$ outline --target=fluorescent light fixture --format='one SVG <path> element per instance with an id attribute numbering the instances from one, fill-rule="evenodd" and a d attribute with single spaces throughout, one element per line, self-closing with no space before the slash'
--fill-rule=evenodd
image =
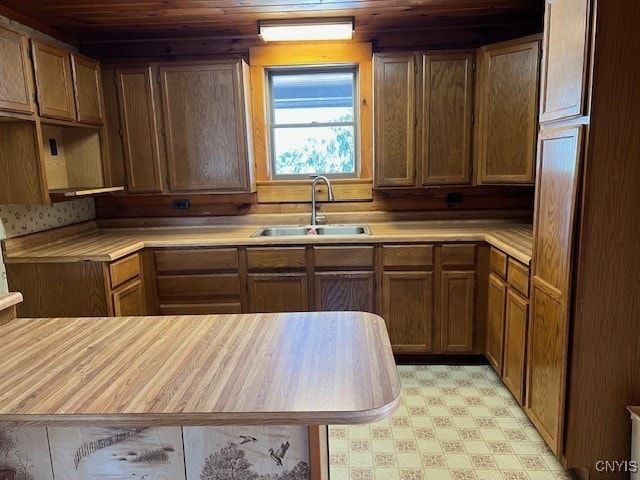
<path id="1" fill-rule="evenodd" d="M 353 18 L 329 18 L 325 19 L 308 19 L 277 21 L 258 21 L 260 37 L 266 42 L 307 41 L 338 40 L 351 40 L 353 33 Z"/>

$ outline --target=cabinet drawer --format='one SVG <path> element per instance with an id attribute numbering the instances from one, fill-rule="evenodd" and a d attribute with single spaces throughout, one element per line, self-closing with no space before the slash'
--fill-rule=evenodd
<path id="1" fill-rule="evenodd" d="M 475 265 L 475 244 L 451 244 L 442 246 L 442 263 L 443 267 L 454 266 L 471 266 Z"/>
<path id="2" fill-rule="evenodd" d="M 490 269 L 497 275 L 506 280 L 507 268 L 507 255 L 495 248 L 491 248 L 490 253 Z"/>
<path id="3" fill-rule="evenodd" d="M 160 315 L 195 315 L 218 314 L 237 314 L 241 313 L 241 304 L 238 302 L 231 302 L 227 303 L 200 303 L 168 304 L 160 305 Z"/>
<path id="4" fill-rule="evenodd" d="M 158 272 L 165 273 L 173 272 L 177 273 L 214 271 L 219 270 L 238 270 L 239 266 L 237 249 L 179 249 L 177 250 L 159 250 L 155 252 L 156 266 Z"/>
<path id="5" fill-rule="evenodd" d="M 526 297 L 529 297 L 529 268 L 513 259 L 509 258 L 508 262 L 507 279 L 508 283 Z"/>
<path id="6" fill-rule="evenodd" d="M 383 265 L 385 269 L 400 267 L 431 267 L 433 264 L 433 245 L 398 245 L 394 246 L 383 246 Z"/>
<path id="7" fill-rule="evenodd" d="M 316 268 L 329 268 L 368 267 L 372 267 L 374 263 L 374 250 L 372 246 L 362 246 L 360 247 L 313 247 L 314 255 L 314 260 Z"/>
<path id="8" fill-rule="evenodd" d="M 247 265 L 249 270 L 253 270 L 277 268 L 292 268 L 302 269 L 306 268 L 306 252 L 304 247 L 292 247 L 288 248 L 255 248 L 247 249 Z"/>
<path id="9" fill-rule="evenodd" d="M 181 298 L 204 297 L 239 296 L 240 292 L 240 284 L 239 275 L 235 274 L 228 274 L 208 275 L 205 274 L 201 275 L 182 275 L 160 276 L 157 279 L 159 298 Z"/>
<path id="10" fill-rule="evenodd" d="M 111 284 L 112 288 L 115 288 L 123 283 L 140 275 L 140 271 L 141 271 L 139 255 L 138 254 L 134 254 L 114 262 L 109 265 Z"/>

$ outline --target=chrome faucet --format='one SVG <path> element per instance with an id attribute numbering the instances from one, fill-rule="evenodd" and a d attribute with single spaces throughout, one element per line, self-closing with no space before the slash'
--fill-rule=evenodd
<path id="1" fill-rule="evenodd" d="M 316 206 L 316 187 L 317 183 L 321 180 L 325 182 L 327 186 L 328 192 L 328 201 L 333 203 L 334 197 L 330 181 L 327 177 L 320 175 L 312 175 L 313 180 L 311 184 L 311 196 L 312 200 L 311 215 L 311 225 L 316 226 L 319 220 L 324 222 L 324 216 L 320 215 L 320 216 L 317 215 Z"/>

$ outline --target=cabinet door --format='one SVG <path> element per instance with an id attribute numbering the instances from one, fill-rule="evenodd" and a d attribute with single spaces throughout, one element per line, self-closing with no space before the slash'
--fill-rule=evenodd
<path id="1" fill-rule="evenodd" d="M 165 66 L 160 68 L 169 186 L 172 191 L 214 190 L 221 191 L 248 191 L 248 156 L 245 127 L 245 117 L 242 82 L 241 62 L 194 66 Z"/>
<path id="2" fill-rule="evenodd" d="M 534 173 L 536 137 L 537 133 L 538 77 L 540 48 L 538 40 L 524 43 L 512 43 L 491 45 L 481 49 L 479 84 L 477 144 L 479 174 L 478 183 L 491 184 L 511 183 L 522 184 L 533 183 Z"/>
<path id="3" fill-rule="evenodd" d="M 524 395 L 525 359 L 528 316 L 529 305 L 527 300 L 510 289 L 507 294 L 505 311 L 504 360 L 502 378 L 504 382 L 519 403 L 523 406 Z"/>
<path id="4" fill-rule="evenodd" d="M 526 388 L 526 411 L 544 438 L 556 454 L 560 454 L 564 422 L 564 401 L 566 392 L 567 346 L 569 325 L 567 304 L 570 290 L 570 274 L 574 240 L 574 227 L 581 152 L 582 127 L 572 127 L 541 132 L 538 149 L 539 155 L 534 218 L 534 230 L 531 311 L 528 334 Z"/>
<path id="5" fill-rule="evenodd" d="M 397 353 L 422 353 L 431 351 L 432 347 L 433 286 L 433 272 L 384 272 L 382 279 L 382 315 L 385 320 L 393 349 Z"/>
<path id="6" fill-rule="evenodd" d="M 416 122 L 415 105 L 415 61 L 412 53 L 395 53 L 393 54 L 379 54 L 374 57 L 375 133 L 375 181 L 377 187 L 414 186 L 415 180 L 415 126 Z"/>
<path id="7" fill-rule="evenodd" d="M 544 49 L 542 67 L 541 84 L 540 123 L 586 114 L 586 96 L 588 77 L 587 68 L 589 59 L 590 35 L 590 0 L 547 0 L 545 11 Z"/>
<path id="8" fill-rule="evenodd" d="M 44 117 L 74 121 L 76 120 L 76 110 L 74 98 L 72 75 L 69 52 L 63 49 L 32 40 L 36 83 L 40 115 Z"/>
<path id="9" fill-rule="evenodd" d="M 71 55 L 77 116 L 78 122 L 84 123 L 101 125 L 103 122 L 103 100 L 101 75 L 99 62 L 74 54 Z"/>
<path id="10" fill-rule="evenodd" d="M 421 163 L 422 185 L 469 184 L 471 179 L 471 132 L 473 108 L 473 67 L 474 55 L 470 53 L 458 54 L 422 54 L 422 107 L 417 157 Z"/>
<path id="11" fill-rule="evenodd" d="M 162 192 L 162 186 L 159 145 L 156 118 L 156 109 L 151 68 L 133 68 L 116 70 L 120 111 L 120 121 L 122 132 L 128 191 L 132 193 L 157 193 Z"/>
<path id="12" fill-rule="evenodd" d="M 143 289 L 141 280 L 138 279 L 113 292 L 113 298 L 114 314 L 117 316 L 136 316 L 145 314 L 145 306 Z"/>
<path id="13" fill-rule="evenodd" d="M 248 284 L 249 312 L 254 313 L 285 312 L 308 311 L 308 300 L 307 277 L 306 273 L 283 273 L 281 274 L 249 274 L 247 278 Z"/>
<path id="14" fill-rule="evenodd" d="M 315 311 L 362 311 L 375 313 L 374 300 L 374 272 L 324 272 L 322 273 L 315 273 L 314 280 Z"/>
<path id="15" fill-rule="evenodd" d="M 31 77 L 31 68 L 27 53 L 28 47 L 27 40 L 21 35 L 0 27 L 0 110 L 27 113 L 33 113 Z"/>
<path id="16" fill-rule="evenodd" d="M 475 297 L 475 272 L 471 271 L 442 271 L 441 286 L 441 315 L 442 351 L 447 352 L 469 352 L 473 350 L 474 305 Z"/>
<path id="17" fill-rule="evenodd" d="M 489 275 L 488 296 L 487 329 L 487 334 L 486 355 L 489 361 L 499 375 L 502 375 L 503 363 L 503 350 L 505 342 L 504 332 L 505 322 L 505 304 L 507 287 L 505 281 L 492 273 Z"/>

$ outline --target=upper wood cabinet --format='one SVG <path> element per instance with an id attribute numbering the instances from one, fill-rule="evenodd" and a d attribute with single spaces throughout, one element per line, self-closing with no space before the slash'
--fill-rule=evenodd
<path id="1" fill-rule="evenodd" d="M 540 46 L 539 40 L 523 39 L 486 46 L 480 49 L 479 58 L 478 90 L 477 103 L 478 120 L 476 130 L 476 162 L 478 166 L 477 184 L 532 184 L 534 179 L 535 152 L 537 131 L 538 81 Z"/>
<path id="2" fill-rule="evenodd" d="M 375 55 L 375 187 L 418 187 L 430 185 L 463 184 L 471 183 L 471 130 L 473 110 L 473 75 L 474 54 L 470 52 L 409 52 Z"/>
<path id="3" fill-rule="evenodd" d="M 101 125 L 103 122 L 103 99 L 100 66 L 99 62 L 93 60 L 76 54 L 71 54 L 71 60 L 73 75 L 73 83 L 76 102 L 77 122 Z"/>
<path id="4" fill-rule="evenodd" d="M 544 52 L 542 65 L 540 107 L 540 122 L 545 122 L 583 115 L 587 115 L 588 69 L 591 31 L 590 30 L 591 0 L 557 0 L 545 2 Z"/>
<path id="5" fill-rule="evenodd" d="M 421 82 L 420 87 L 422 106 L 418 120 L 418 141 L 416 149 L 422 185 L 468 184 L 471 180 L 471 151 L 474 71 L 473 73 L 474 53 L 444 53 L 442 54 L 421 54 L 419 63 Z"/>
<path id="6" fill-rule="evenodd" d="M 23 113 L 33 113 L 33 104 L 31 67 L 28 55 L 28 42 L 24 36 L 6 29 L 0 28 L 0 110 Z"/>
<path id="7" fill-rule="evenodd" d="M 415 161 L 416 91 L 415 87 L 416 69 L 414 54 L 410 53 L 377 54 L 374 59 L 374 77 L 375 167 L 375 187 L 412 187 L 415 182 Z"/>
<path id="8" fill-rule="evenodd" d="M 55 119 L 76 121 L 76 110 L 70 56 L 69 52 L 64 49 L 32 40 L 32 44 L 39 111 L 41 116 Z"/>
<path id="9" fill-rule="evenodd" d="M 132 193 L 160 193 L 163 189 L 159 142 L 156 120 L 156 102 L 151 67 L 116 69 L 116 78 L 120 111 L 120 124 L 124 153 L 128 191 Z"/>
<path id="10" fill-rule="evenodd" d="M 249 97 L 246 88 L 248 80 L 248 67 L 243 61 L 201 65 L 165 65 L 159 67 L 161 89 L 169 187 L 170 191 L 200 191 L 247 192 L 251 190 L 252 164 L 251 130 L 247 123 L 250 116 Z"/>

